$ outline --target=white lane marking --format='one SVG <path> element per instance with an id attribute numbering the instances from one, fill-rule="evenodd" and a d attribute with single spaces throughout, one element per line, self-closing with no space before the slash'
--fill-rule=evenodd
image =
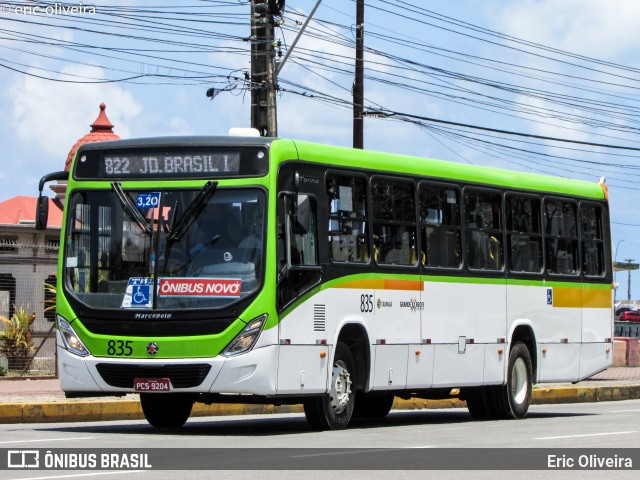
<path id="1" fill-rule="evenodd" d="M 85 473 L 69 475 L 61 475 L 53 476 L 37 477 L 21 478 L 18 480 L 49 480 L 53 479 L 74 478 L 94 476 L 105 475 L 127 474 L 134 473 L 147 473 L 142 470 L 132 470 L 130 471 L 115 471 L 99 472 Z"/>
<path id="2" fill-rule="evenodd" d="M 41 442 L 69 441 L 74 440 L 85 440 L 94 439 L 94 437 L 69 437 L 65 438 L 61 438 L 43 439 L 19 440 L 5 441 L 0 442 L 0 444 L 28 443 Z"/>
<path id="3" fill-rule="evenodd" d="M 640 409 L 631 409 L 627 410 L 617 410 L 611 411 L 608 413 L 618 413 L 635 412 L 640 412 Z"/>
<path id="4" fill-rule="evenodd" d="M 544 440 L 561 439 L 574 438 L 585 437 L 598 436 L 615 435 L 619 435 L 634 434 L 639 432 L 637 431 L 621 431 L 619 432 L 608 432 L 587 434 L 569 435 L 563 436 L 559 436 L 543 437 L 533 438 L 536 440 Z"/>
<path id="5" fill-rule="evenodd" d="M 362 448 L 364 449 L 359 450 L 343 452 L 338 452 L 332 451 L 328 453 L 307 454 L 301 455 L 295 455 L 291 458 L 319 457 L 323 456 L 338 455 L 351 455 L 355 453 L 367 453 L 365 454 L 383 452 L 390 450 L 402 450 L 401 448 L 379 449 L 366 449 Z"/>

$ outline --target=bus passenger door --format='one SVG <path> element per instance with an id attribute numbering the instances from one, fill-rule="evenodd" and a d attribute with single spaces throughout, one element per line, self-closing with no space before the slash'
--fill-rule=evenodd
<path id="1" fill-rule="evenodd" d="M 321 269 L 318 255 L 317 232 L 317 212 L 315 198 L 305 194 L 288 194 L 280 197 L 277 209 L 278 213 L 277 252 L 278 275 L 277 296 L 278 309 L 283 315 L 279 325 L 279 356 L 277 389 L 279 394 L 308 393 L 318 393 L 326 391 L 328 355 L 327 336 L 325 329 L 325 293 L 320 291 L 310 295 L 310 292 L 321 280 Z M 303 302 L 296 303 L 303 295 L 309 295 Z"/>

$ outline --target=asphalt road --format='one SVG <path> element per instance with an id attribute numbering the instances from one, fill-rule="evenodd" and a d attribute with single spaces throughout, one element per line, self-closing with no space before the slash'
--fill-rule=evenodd
<path id="1" fill-rule="evenodd" d="M 64 479 L 87 478 L 122 479 L 227 478 L 240 479 L 327 478 L 327 473 L 318 470 L 340 470 L 340 478 L 349 479 L 364 478 L 370 479 L 395 478 L 408 475 L 412 478 L 469 478 L 488 479 L 521 477 L 550 479 L 559 478 L 637 478 L 640 465 L 640 399 L 615 402 L 532 406 L 528 417 L 521 421 L 473 421 L 465 409 L 422 411 L 394 411 L 385 420 L 372 422 L 356 421 L 349 430 L 334 432 L 312 432 L 300 414 L 190 419 L 183 429 L 174 431 L 158 430 L 141 421 L 126 421 L 89 423 L 0 425 L 0 455 L 7 455 L 6 451 L 39 451 L 43 460 L 45 450 L 55 455 L 61 451 L 99 455 L 104 452 L 148 452 L 144 449 L 170 449 L 150 450 L 153 467 L 112 472 L 103 470 L 89 471 L 7 469 L 0 471 L 0 479 Z M 544 462 L 530 458 L 529 451 L 507 450 L 511 448 L 535 449 L 546 457 L 555 455 L 556 466 L 569 457 L 578 463 L 580 454 L 586 459 L 595 449 L 608 448 L 598 456 L 627 458 L 626 448 L 636 449 L 633 458 L 635 470 L 549 470 Z M 207 467 L 217 471 L 189 470 L 189 465 L 205 457 L 213 463 Z M 432 465 L 446 464 L 451 470 L 417 470 L 401 472 L 402 469 L 420 468 L 426 463 Z M 532 470 L 504 471 L 505 465 L 516 470 L 532 460 Z M 163 469 L 175 464 L 187 469 L 178 472 Z M 374 467 L 366 472 L 352 469 Z M 239 469 L 222 471 L 218 468 Z M 328 472 L 332 479 L 336 472 Z M 306 469 L 293 471 L 289 468 Z"/>

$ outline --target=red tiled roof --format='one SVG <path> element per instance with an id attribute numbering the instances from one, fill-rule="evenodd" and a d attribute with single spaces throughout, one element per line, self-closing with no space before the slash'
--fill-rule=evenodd
<path id="1" fill-rule="evenodd" d="M 69 171 L 74 156 L 78 148 L 82 145 L 89 143 L 113 140 L 118 140 L 121 138 L 113 132 L 113 127 L 105 112 L 106 105 L 101 102 L 99 115 L 91 126 L 92 128 L 90 132 L 78 140 L 72 147 L 67 157 L 65 164 L 65 171 Z"/>
<path id="2" fill-rule="evenodd" d="M 24 221 L 34 222 L 37 202 L 37 197 L 21 196 L 17 196 L 0 203 L 0 225 L 14 225 L 19 224 Z M 52 227 L 60 227 L 62 224 L 62 217 L 63 213 L 53 200 L 49 198 L 49 208 L 48 225 Z"/>

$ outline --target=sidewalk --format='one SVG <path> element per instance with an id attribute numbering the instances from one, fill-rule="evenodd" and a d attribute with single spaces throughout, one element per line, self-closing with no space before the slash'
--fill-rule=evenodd
<path id="1" fill-rule="evenodd" d="M 0 423 L 82 422 L 89 421 L 132 419 L 144 419 L 137 394 L 128 394 L 122 397 L 103 397 L 76 399 L 66 399 L 57 379 L 0 378 Z M 640 367 L 614 367 L 578 383 L 539 384 L 534 386 L 533 397 L 533 404 L 596 402 L 633 399 L 640 399 Z M 210 416 L 302 412 L 300 405 L 286 406 L 220 404 L 210 405 L 196 404 L 191 416 Z M 426 409 L 460 407 L 465 407 L 465 403 L 457 399 L 435 401 L 418 399 L 403 400 L 396 398 L 393 409 Z"/>

